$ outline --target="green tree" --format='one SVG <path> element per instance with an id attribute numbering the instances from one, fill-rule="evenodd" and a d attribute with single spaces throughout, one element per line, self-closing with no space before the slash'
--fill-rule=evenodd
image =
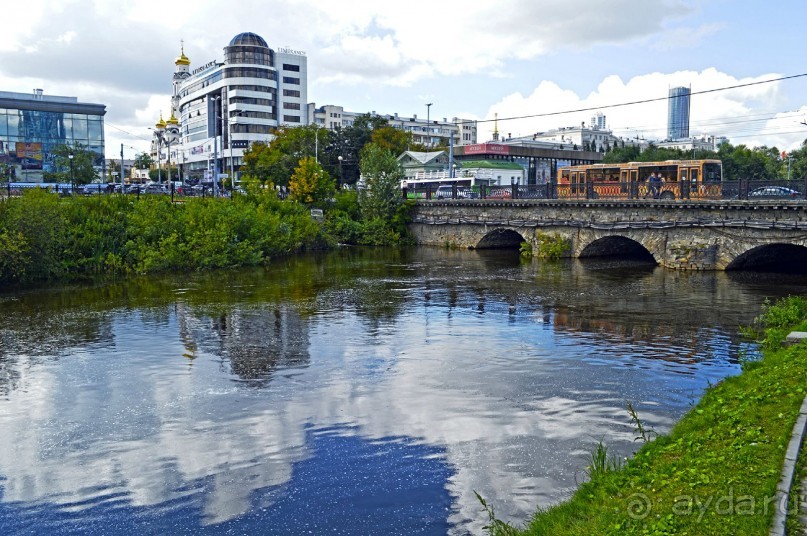
<path id="1" fill-rule="evenodd" d="M 290 199 L 307 204 L 321 203 L 333 197 L 335 190 L 335 182 L 313 157 L 305 157 L 299 161 L 299 165 L 295 170 L 289 182 Z"/>
<path id="2" fill-rule="evenodd" d="M 139 169 L 149 169 L 154 165 L 154 161 L 149 154 L 144 152 L 137 155 L 136 156 L 133 163 L 134 168 Z"/>
<path id="3" fill-rule="evenodd" d="M 56 146 L 51 153 L 55 155 L 55 167 L 57 171 L 49 174 L 48 180 L 54 180 L 60 182 L 69 182 L 73 181 L 77 184 L 87 184 L 99 177 L 93 166 L 96 155 L 94 152 L 90 151 L 84 146 L 78 143 L 72 146 L 64 145 Z M 70 154 L 74 155 L 71 164 Z"/>
<path id="4" fill-rule="evenodd" d="M 288 186 L 292 175 L 300 160 L 309 156 L 314 157 L 318 160 L 330 143 L 330 132 L 326 129 L 313 125 L 295 127 L 281 127 L 273 132 L 274 137 L 268 145 L 260 142 L 253 143 L 251 147 L 245 152 L 241 169 L 247 181 L 256 181 L 264 185 Z"/>
<path id="5" fill-rule="evenodd" d="M 363 149 L 360 164 L 362 176 L 367 186 L 359 192 L 359 202 L 362 214 L 368 220 L 379 218 L 390 222 L 403 202 L 400 187 L 400 182 L 403 177 L 397 158 L 389 149 L 373 144 L 369 144 Z"/>
<path id="6" fill-rule="evenodd" d="M 397 156 L 408 150 L 412 144 L 412 133 L 397 129 L 393 127 L 386 126 L 373 130 L 371 137 L 371 143 L 384 149 L 391 151 L 393 155 Z"/>

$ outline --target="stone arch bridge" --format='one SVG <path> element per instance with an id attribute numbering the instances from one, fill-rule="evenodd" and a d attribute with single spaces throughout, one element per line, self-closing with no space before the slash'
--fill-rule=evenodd
<path id="1" fill-rule="evenodd" d="M 567 256 L 578 257 L 643 255 L 668 268 L 686 270 L 731 270 L 753 269 L 793 272 L 807 272 L 807 205 L 802 201 L 670 201 L 626 200 L 613 201 L 535 200 L 422 200 L 417 202 L 410 227 L 419 244 L 480 249 L 485 248 L 518 247 L 523 242 L 529 242 L 536 252 L 540 242 L 548 236 L 560 237 L 568 245 Z"/>

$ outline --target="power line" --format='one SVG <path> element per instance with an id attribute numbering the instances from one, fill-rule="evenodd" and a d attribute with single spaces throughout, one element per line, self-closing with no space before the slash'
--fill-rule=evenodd
<path id="1" fill-rule="evenodd" d="M 526 115 L 483 120 L 478 120 L 477 123 L 487 123 L 497 121 L 503 121 L 544 117 L 600 110 L 634 105 L 667 100 L 670 98 L 667 96 L 615 104 L 561 111 Z M 689 95 L 696 95 L 716 92 L 781 81 L 807 76 L 807 72 L 802 74 L 793 75 L 773 79 L 711 89 L 693 92 Z"/>

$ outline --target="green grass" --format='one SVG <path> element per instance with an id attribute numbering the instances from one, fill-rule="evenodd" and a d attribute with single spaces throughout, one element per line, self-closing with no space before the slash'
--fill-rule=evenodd
<path id="1" fill-rule="evenodd" d="M 784 348 L 773 345 L 786 330 L 784 324 L 802 325 L 807 315 L 807 299 L 789 298 L 774 306 L 768 306 L 757 324 L 765 336 L 765 355 L 762 360 L 745 363 L 743 373 L 725 380 L 710 388 L 695 407 L 669 433 L 645 444 L 620 470 L 594 471 L 590 481 L 581 485 L 569 501 L 538 512 L 517 534 L 534 535 L 767 535 L 773 518 L 775 490 L 779 480 L 785 451 L 807 387 L 807 344 Z M 491 534 L 511 534 L 496 524 L 489 524 Z M 592 459 L 603 459 L 600 451 Z"/>

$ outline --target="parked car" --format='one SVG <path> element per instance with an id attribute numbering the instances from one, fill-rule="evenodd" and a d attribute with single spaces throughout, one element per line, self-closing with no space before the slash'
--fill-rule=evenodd
<path id="1" fill-rule="evenodd" d="M 435 199 L 453 198 L 453 194 L 454 188 L 450 185 L 440 185 L 437 189 L 433 196 Z"/>
<path id="2" fill-rule="evenodd" d="M 767 186 L 763 187 L 757 188 L 748 193 L 749 199 L 788 199 L 798 198 L 802 196 L 800 192 L 791 188 L 780 186 Z"/>

